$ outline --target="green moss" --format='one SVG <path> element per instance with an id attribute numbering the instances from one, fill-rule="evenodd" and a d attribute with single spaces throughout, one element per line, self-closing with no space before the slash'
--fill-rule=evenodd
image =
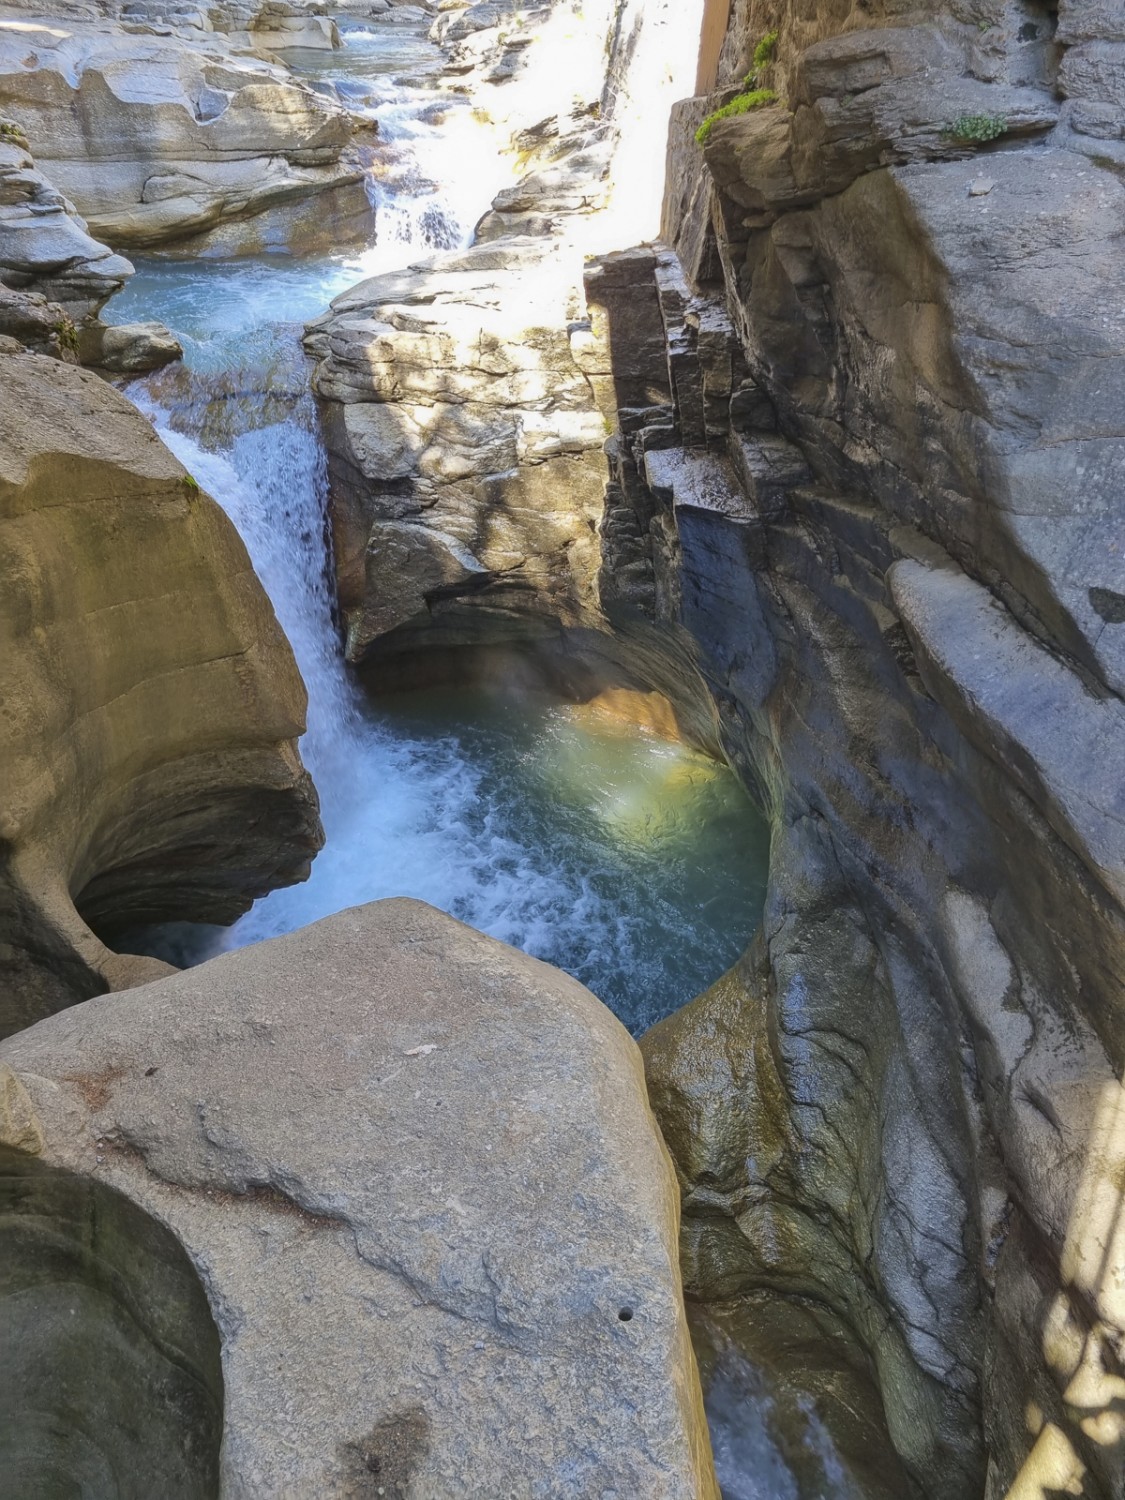
<path id="1" fill-rule="evenodd" d="M 23 146 L 27 146 L 27 139 L 22 128 L 13 121 L 5 120 L 0 120 L 0 141 L 9 141 Z"/>
<path id="2" fill-rule="evenodd" d="M 69 318 L 65 317 L 53 324 L 53 332 L 61 349 L 77 354 L 79 346 L 79 334 L 76 326 Z"/>
<path id="3" fill-rule="evenodd" d="M 754 50 L 753 59 L 754 69 L 758 70 L 770 64 L 774 58 L 779 37 L 779 33 L 776 29 L 763 36 Z"/>
<path id="4" fill-rule="evenodd" d="M 1003 135 L 1008 128 L 1007 117 L 1002 115 L 976 114 L 963 114 L 946 126 L 942 133 L 946 136 L 960 142 L 971 143 L 985 143 L 996 139 Z"/>
<path id="5" fill-rule="evenodd" d="M 755 89 L 738 96 L 729 103 L 715 111 L 703 121 L 696 132 L 696 140 L 701 145 L 705 145 L 716 123 L 721 120 L 741 115 L 775 102 L 777 98 L 775 91 L 768 89 Z"/>
<path id="6" fill-rule="evenodd" d="M 201 488 L 198 482 L 193 475 L 186 472 L 182 479 L 183 485 L 189 496 L 197 495 L 201 492 Z"/>

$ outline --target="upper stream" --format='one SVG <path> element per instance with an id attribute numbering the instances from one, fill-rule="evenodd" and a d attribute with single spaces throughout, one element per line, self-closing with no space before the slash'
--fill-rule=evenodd
<path id="1" fill-rule="evenodd" d="M 372 703 L 354 685 L 344 664 L 334 617 L 326 538 L 326 464 L 300 340 L 302 325 L 349 285 L 432 250 L 464 244 L 508 168 L 487 152 L 489 173 L 442 175 L 443 159 L 464 163 L 477 123 L 465 101 L 441 97 L 424 77 L 439 57 L 416 29 L 391 26 L 351 33 L 344 52 L 290 58 L 320 87 L 336 89 L 378 116 L 382 143 L 370 249 L 357 256 L 211 261 L 149 260 L 106 311 L 112 321 L 162 320 L 185 344 L 185 362 L 130 386 L 129 394 L 153 419 L 170 447 L 237 525 L 296 655 L 309 691 L 309 721 L 300 749 L 319 790 L 328 842 L 307 884 L 266 897 L 230 931 L 161 933 L 157 949 L 183 961 L 285 932 L 344 907 L 394 894 L 421 898 L 576 975 L 638 1033 L 706 987 L 734 961 L 760 922 L 768 845 L 765 823 L 728 769 L 688 747 L 595 721 L 565 703 L 485 688 L 406 694 Z"/>

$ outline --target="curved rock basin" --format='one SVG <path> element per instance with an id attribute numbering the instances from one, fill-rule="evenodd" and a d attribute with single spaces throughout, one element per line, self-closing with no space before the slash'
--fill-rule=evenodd
<path id="1" fill-rule="evenodd" d="M 738 957 L 760 922 L 768 849 L 766 825 L 729 770 L 685 745 L 614 725 L 555 701 L 484 689 L 418 694 L 373 706 L 353 685 L 342 662 L 326 573 L 324 457 L 298 337 L 302 325 L 347 286 L 438 245 L 465 241 L 473 221 L 433 179 L 434 140 L 469 126 L 469 110 L 426 132 L 436 96 L 371 68 L 371 87 L 392 102 L 378 112 L 389 158 L 376 202 L 374 244 L 359 258 L 146 262 L 108 312 L 117 321 L 160 319 L 184 342 L 187 361 L 131 388 L 180 458 L 237 524 L 296 652 L 310 695 L 309 730 L 301 749 L 320 791 L 328 842 L 307 885 L 266 898 L 230 932 L 183 932 L 127 941 L 182 962 L 290 930 L 345 907 L 390 895 L 413 895 L 567 970 L 592 988 L 637 1034 L 706 988 Z M 315 54 L 321 74 L 355 76 L 336 59 Z M 404 36 L 397 27 L 389 33 L 401 62 Z"/>
<path id="2" fill-rule="evenodd" d="M 0 1146 L 0 1324 L 4 1331 L 0 1378 L 0 1493 L 26 1500 L 61 1500 L 65 1497 L 101 1496 L 127 1500 L 211 1500 L 219 1494 L 219 1453 L 223 1422 L 223 1386 L 219 1337 L 202 1284 L 178 1238 L 123 1194 L 95 1181 L 47 1165 L 21 1152 Z M 104 1080 L 88 1077 L 83 1085 L 96 1092 Z"/>

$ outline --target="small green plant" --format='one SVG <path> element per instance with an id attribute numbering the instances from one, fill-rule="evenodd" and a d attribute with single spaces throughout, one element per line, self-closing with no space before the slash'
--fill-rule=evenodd
<path id="1" fill-rule="evenodd" d="M 1008 128 L 1007 117 L 1002 115 L 976 114 L 963 114 L 946 126 L 942 134 L 959 142 L 970 143 L 985 143 L 995 140 L 1004 134 Z"/>
<path id="2" fill-rule="evenodd" d="M 188 493 L 189 497 L 197 495 L 201 493 L 201 488 L 198 482 L 193 475 L 189 473 L 185 473 L 182 480 L 184 488 Z"/>
<path id="3" fill-rule="evenodd" d="M 77 327 L 70 318 L 64 317 L 53 324 L 52 331 L 60 348 L 76 355 L 79 347 L 79 336 Z"/>
<path id="4" fill-rule="evenodd" d="M 0 119 L 0 141 L 7 141 L 26 146 L 27 140 L 23 130 L 19 125 L 12 121 Z"/>
<path id="5" fill-rule="evenodd" d="M 769 65 L 774 59 L 780 32 L 776 29 L 763 36 L 755 48 L 752 59 L 755 73 L 759 70 Z"/>
<path id="6" fill-rule="evenodd" d="M 768 89 L 755 89 L 740 95 L 705 118 L 697 130 L 695 138 L 701 146 L 706 144 L 716 123 L 721 120 L 742 115 L 775 102 L 777 98 L 775 91 Z"/>

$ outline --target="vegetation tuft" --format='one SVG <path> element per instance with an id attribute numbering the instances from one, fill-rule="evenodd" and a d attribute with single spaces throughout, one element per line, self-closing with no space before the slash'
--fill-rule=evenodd
<path id="1" fill-rule="evenodd" d="M 708 116 L 701 124 L 696 132 L 696 140 L 701 146 L 706 144 L 716 123 L 721 120 L 742 115 L 775 102 L 777 98 L 775 91 L 768 89 L 754 89 L 740 95 Z"/>
<path id="2" fill-rule="evenodd" d="M 946 126 L 942 133 L 958 142 L 971 143 L 985 143 L 993 141 L 1003 135 L 1008 128 L 1007 116 L 984 114 L 963 114 Z"/>
<path id="3" fill-rule="evenodd" d="M 79 336 L 77 327 L 69 317 L 64 317 L 52 325 L 52 331 L 60 348 L 76 355 L 79 347 Z"/>
<path id="4" fill-rule="evenodd" d="M 774 59 L 780 32 L 775 29 L 762 37 L 755 49 L 753 55 L 754 75 L 756 79 L 757 71 L 769 65 Z"/>
<path id="5" fill-rule="evenodd" d="M 776 102 L 778 96 L 774 90 L 758 87 L 759 72 L 774 61 L 780 32 L 775 29 L 762 37 L 753 51 L 753 67 L 746 75 L 743 81 L 743 92 L 727 104 L 716 110 L 703 121 L 696 132 L 695 139 L 701 146 L 705 145 L 717 121 L 738 116 Z"/>

